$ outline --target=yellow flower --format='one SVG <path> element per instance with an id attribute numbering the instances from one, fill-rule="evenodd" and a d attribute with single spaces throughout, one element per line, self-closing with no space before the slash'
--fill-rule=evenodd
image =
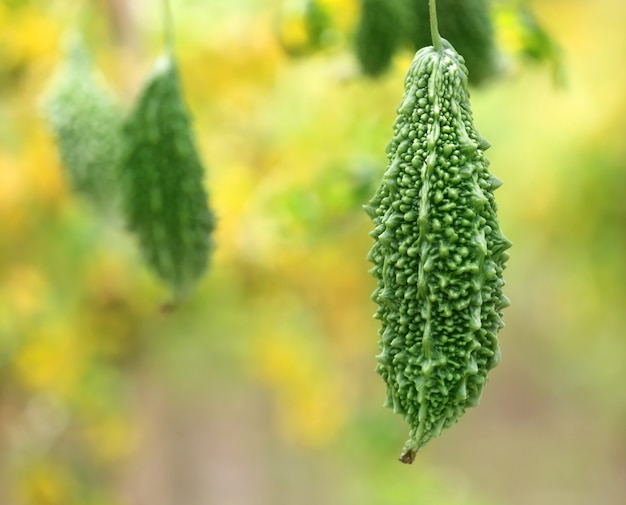
<path id="1" fill-rule="evenodd" d="M 19 484 L 19 501 L 20 505 L 78 505 L 76 498 L 76 483 L 70 472 L 64 467 L 50 463 L 42 463 L 34 467 L 24 474 Z"/>
<path id="2" fill-rule="evenodd" d="M 106 417 L 96 420 L 85 428 L 83 435 L 86 442 L 99 461 L 107 463 L 114 463 L 122 460 L 134 451 L 136 447 L 136 439 L 132 424 L 127 420 L 119 416 L 113 414 Z"/>
<path id="3" fill-rule="evenodd" d="M 50 391 L 66 397 L 76 382 L 84 365 L 81 355 L 79 340 L 66 322 L 55 322 L 43 325 L 27 336 L 25 344 L 18 350 L 13 363 L 14 372 L 18 380 L 27 387 L 37 391 L 39 390 Z"/>
<path id="4" fill-rule="evenodd" d="M 277 415 L 282 434 L 288 438 L 304 445 L 313 447 L 326 444 L 333 440 L 345 423 L 347 414 L 342 382 L 325 361 L 324 349 L 316 348 L 314 337 L 308 338 L 302 335 L 278 330 L 276 332 L 259 334 L 256 344 L 255 356 L 256 372 L 275 392 L 278 410 Z"/>

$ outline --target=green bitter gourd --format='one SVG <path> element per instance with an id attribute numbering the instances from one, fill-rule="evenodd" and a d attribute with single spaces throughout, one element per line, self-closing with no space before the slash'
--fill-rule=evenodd
<path id="1" fill-rule="evenodd" d="M 375 315 L 381 322 L 377 371 L 387 381 L 387 405 L 404 416 L 410 427 L 410 436 L 400 459 L 410 464 L 419 448 L 458 421 L 467 408 L 478 403 L 488 370 L 498 364 L 500 353 L 496 334 L 503 325 L 501 310 L 510 303 L 503 293 L 503 273 L 510 243 L 500 231 L 493 191 L 502 183 L 488 172 L 488 162 L 483 152 L 490 146 L 474 127 L 467 86 L 468 76 L 463 59 L 447 41 L 442 40 L 443 48 L 426 47 L 417 52 L 406 77 L 404 97 L 399 107 L 393 137 L 387 149 L 389 163 L 380 187 L 365 209 L 376 225 L 371 235 L 376 239 L 368 258 L 375 265 L 370 272 L 378 279 L 378 286 L 371 298 L 380 305 Z"/>
<path id="2" fill-rule="evenodd" d="M 215 226 L 214 217 L 208 205 L 208 197 L 203 187 L 204 170 L 197 152 L 186 107 L 182 97 L 176 65 L 169 55 L 159 60 L 124 128 L 126 143 L 120 171 L 124 210 L 128 226 L 138 237 L 142 253 L 148 264 L 162 280 L 168 284 L 176 297 L 186 294 L 205 271 L 212 246 L 211 235 Z"/>
<path id="3" fill-rule="evenodd" d="M 103 78 L 95 72 L 89 56 L 79 39 L 74 39 L 71 44 L 67 60 L 53 78 L 50 88 L 44 96 L 44 113 L 55 134 L 64 168 L 71 188 L 100 209 L 109 209 L 116 200 L 115 171 L 121 152 L 121 128 L 123 120 L 122 113 L 113 96 L 105 84 Z"/>

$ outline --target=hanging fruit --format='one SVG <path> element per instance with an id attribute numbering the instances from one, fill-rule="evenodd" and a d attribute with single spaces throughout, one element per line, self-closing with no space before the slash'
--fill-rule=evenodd
<path id="1" fill-rule="evenodd" d="M 176 65 L 171 56 L 165 56 L 157 62 L 152 75 L 143 88 L 141 95 L 124 128 L 126 143 L 120 171 L 124 210 L 129 228 L 138 236 L 141 250 L 146 261 L 159 277 L 168 284 L 176 297 L 187 293 L 205 271 L 212 246 L 211 235 L 215 226 L 214 217 L 208 206 L 208 198 L 203 186 L 204 170 L 197 152 L 189 118 L 182 96 Z"/>
<path id="2" fill-rule="evenodd" d="M 433 14 L 433 45 L 417 52 L 406 77 L 405 90 L 388 148 L 388 166 L 376 194 L 365 208 L 375 225 L 372 235 L 375 241 L 369 256 L 378 285 L 372 297 L 379 306 L 375 316 L 381 323 L 377 371 L 387 383 L 387 405 L 404 416 L 410 427 L 409 438 L 400 459 L 406 463 L 412 462 L 418 449 L 458 421 L 468 407 L 478 404 L 488 371 L 499 363 L 500 355 L 497 334 L 503 324 L 501 310 L 510 303 L 503 293 L 503 273 L 510 243 L 500 231 L 493 192 L 502 183 L 487 171 L 489 163 L 484 154 L 489 144 L 474 127 L 468 92 L 468 73 L 463 59 L 447 41 L 439 37 Z"/>

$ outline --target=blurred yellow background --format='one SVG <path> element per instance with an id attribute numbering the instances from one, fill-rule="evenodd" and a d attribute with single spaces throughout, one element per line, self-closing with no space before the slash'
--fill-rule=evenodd
<path id="1" fill-rule="evenodd" d="M 501 332 L 502 362 L 491 374 L 480 405 L 420 452 L 412 467 L 396 462 L 408 429 L 401 418 L 382 406 L 386 387 L 374 371 L 378 327 L 369 298 L 376 282 L 367 274 L 371 223 L 361 208 L 374 191 L 385 168 L 385 152 L 411 54 L 398 55 L 391 72 L 378 81 L 359 76 L 349 38 L 358 14 L 358 0 L 320 0 L 331 15 L 330 41 L 324 50 L 292 59 L 305 38 L 296 0 L 172 0 L 181 70 L 218 223 L 211 268 L 194 297 L 171 314 L 158 311 L 168 294 L 145 268 L 119 218 L 98 216 L 68 188 L 52 136 L 41 116 L 40 98 L 62 57 L 62 41 L 68 32 L 81 31 L 106 77 L 128 107 L 161 47 L 160 3 L 155 0 L 76 2 L 40 0 L 2 0 L 0 7 L 0 505 L 285 505 L 298 504 L 577 505 L 626 503 L 626 37 L 626 3 L 620 0 L 536 0 L 533 4 L 537 16 L 561 46 L 566 85 L 556 87 L 549 68 L 515 57 L 518 35 L 503 15 L 497 28 L 506 72 L 497 82 L 471 92 L 476 125 L 490 143 L 491 171 L 505 183 L 497 193 L 502 229 L 514 244 L 505 277 L 511 305 L 505 312 L 506 328 Z"/>

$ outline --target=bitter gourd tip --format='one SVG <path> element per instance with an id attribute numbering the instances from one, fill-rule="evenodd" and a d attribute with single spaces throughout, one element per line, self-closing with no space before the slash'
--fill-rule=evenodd
<path id="1" fill-rule="evenodd" d="M 399 461 L 405 464 L 411 464 L 414 462 L 417 452 L 417 450 L 413 449 L 404 449 L 399 458 L 398 457 Z"/>

